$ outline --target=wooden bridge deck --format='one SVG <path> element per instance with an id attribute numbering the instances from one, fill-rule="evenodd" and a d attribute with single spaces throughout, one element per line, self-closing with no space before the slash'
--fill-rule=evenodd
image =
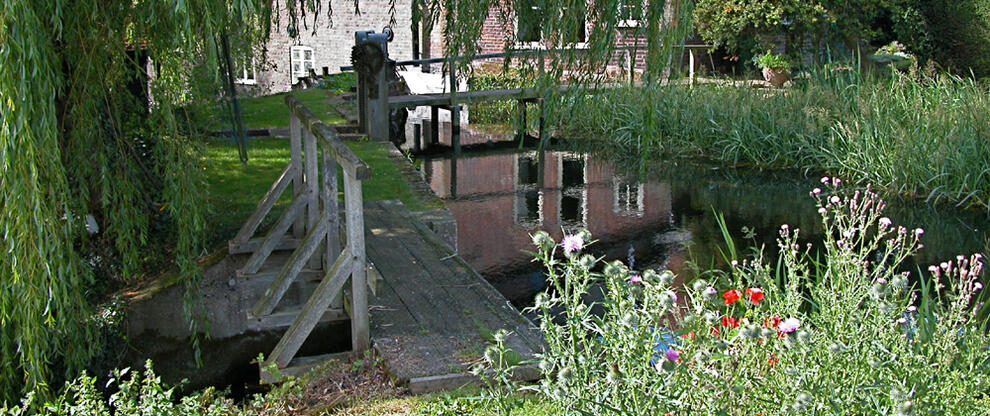
<path id="1" fill-rule="evenodd" d="M 368 300 L 371 307 L 371 340 L 390 374 L 415 393 L 454 387 L 473 381 L 469 371 L 472 364 L 479 360 L 485 348 L 491 344 L 492 334 L 502 328 L 511 331 L 506 344 L 523 359 L 532 358 L 534 353 L 543 349 L 544 341 L 537 328 L 508 303 L 506 299 L 449 249 L 439 238 L 411 216 L 410 212 L 398 201 L 365 202 L 366 240 L 368 256 L 382 276 L 375 296 Z"/>

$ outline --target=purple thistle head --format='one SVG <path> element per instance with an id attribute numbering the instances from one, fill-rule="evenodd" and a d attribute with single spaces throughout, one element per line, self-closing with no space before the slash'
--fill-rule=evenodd
<path id="1" fill-rule="evenodd" d="M 676 362 L 679 358 L 680 356 L 680 352 L 672 348 L 668 349 L 667 349 L 665 353 L 665 357 L 670 361 Z"/>
<path id="2" fill-rule="evenodd" d="M 791 317 L 784 320 L 778 326 L 778 330 L 783 333 L 790 333 L 796 331 L 801 326 L 801 322 L 799 319 Z"/>
<path id="3" fill-rule="evenodd" d="M 578 234 L 572 234 L 564 237 L 561 244 L 563 248 L 566 255 L 570 255 L 579 251 L 583 248 L 584 242 L 583 238 Z"/>
<path id="4" fill-rule="evenodd" d="M 636 273 L 632 273 L 630 276 L 629 281 L 632 284 L 637 284 L 642 283 L 642 276 Z"/>

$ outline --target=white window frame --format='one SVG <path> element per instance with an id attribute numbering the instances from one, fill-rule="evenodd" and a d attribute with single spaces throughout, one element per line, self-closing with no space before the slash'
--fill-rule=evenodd
<path id="1" fill-rule="evenodd" d="M 256 85 L 257 81 L 256 77 L 257 69 L 254 58 L 252 56 L 249 61 L 249 65 L 238 66 L 235 70 L 235 83 L 246 85 Z"/>
<path id="2" fill-rule="evenodd" d="M 626 19 L 622 20 L 618 20 L 617 27 L 622 28 L 637 28 L 640 24 L 640 19 Z M 621 14 L 626 7 L 625 2 L 620 2 L 619 7 L 619 13 Z M 646 10 L 641 10 L 641 16 L 646 14 Z"/>
<path id="3" fill-rule="evenodd" d="M 542 29 L 540 31 L 539 40 L 535 41 L 522 41 L 518 40 L 519 22 L 519 13 L 517 12 L 513 14 L 515 35 L 517 40 L 516 45 L 517 48 L 533 49 L 544 49 Z M 590 35 L 588 24 L 587 13 L 586 11 L 585 21 L 584 23 L 585 41 L 570 44 L 568 45 L 578 49 L 584 49 L 588 48 L 588 38 Z M 534 10 L 539 9 L 534 6 Z"/>
<path id="4" fill-rule="evenodd" d="M 315 68 L 315 52 L 312 47 L 301 45 L 295 45 L 290 48 L 290 71 L 292 78 L 292 83 L 295 84 L 299 79 L 309 75 L 309 69 Z M 309 52 L 310 59 L 305 59 L 305 52 Z M 300 63 L 300 69 L 297 71 L 295 66 L 297 62 Z M 296 59 L 297 52 L 299 52 L 300 58 Z M 307 69 L 306 65 L 307 61 L 309 65 Z"/>

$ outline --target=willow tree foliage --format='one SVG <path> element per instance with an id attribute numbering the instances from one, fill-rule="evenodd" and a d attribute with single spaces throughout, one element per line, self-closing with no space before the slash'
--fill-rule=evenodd
<path id="1" fill-rule="evenodd" d="M 173 258 L 190 285 L 195 285 L 197 273 L 194 259 L 203 233 L 203 171 L 194 136 L 191 109 L 203 102 L 217 79 L 216 36 L 226 28 L 267 27 L 270 5 L 268 0 L 115 0 L 98 2 L 70 0 L 6 0 L 0 3 L 0 227 L 4 235 L 0 243 L 0 398 L 10 399 L 22 390 L 45 390 L 52 381 L 78 370 L 99 345 L 92 341 L 91 302 L 95 289 L 113 278 L 125 282 L 155 257 Z M 241 30 L 239 35 L 248 40 L 263 35 L 260 30 Z"/>
<path id="2" fill-rule="evenodd" d="M 4 234 L 0 246 L 0 400 L 10 400 L 23 390 L 46 391 L 59 380 L 80 370 L 100 345 L 94 342 L 93 304 L 107 281 L 129 283 L 130 277 L 161 265 L 159 258 L 173 260 L 194 295 L 198 275 L 195 260 L 204 230 L 203 196 L 206 191 L 197 137 L 197 108 L 215 99 L 220 83 L 218 46 L 223 35 L 242 41 L 240 51 L 254 50 L 266 37 L 271 25 L 315 31 L 333 21 L 329 0 L 6 0 L 0 3 L 0 228 Z M 522 62 L 547 85 L 564 79 L 589 83 L 603 81 L 605 64 L 618 58 L 613 48 L 621 10 L 633 9 L 642 14 L 635 32 L 646 39 L 641 46 L 651 80 L 670 62 L 674 46 L 683 40 L 690 8 L 689 0 L 529 0 L 525 7 L 541 9 L 542 45 L 551 49 L 570 49 Z M 445 23 L 448 55 L 475 53 L 482 24 L 489 12 L 501 14 L 507 20 L 521 3 L 491 0 L 423 0 L 429 16 Z M 573 49 L 573 34 L 584 25 L 587 31 L 587 49 Z M 191 316 L 196 302 L 187 301 L 187 316 Z M 505 43 L 514 44 L 515 31 L 509 31 Z M 191 319 L 194 333 L 199 321 Z"/>
<path id="3" fill-rule="evenodd" d="M 568 103 L 580 103 L 588 89 L 618 84 L 629 76 L 615 73 L 616 66 L 628 68 L 631 60 L 635 68 L 642 68 L 642 81 L 649 84 L 663 82 L 669 76 L 671 68 L 681 56 L 682 46 L 692 31 L 691 21 L 694 2 L 689 0 L 425 0 L 434 19 L 444 24 L 445 55 L 465 57 L 455 63 L 460 74 L 471 70 L 470 60 L 479 50 L 478 44 L 486 17 L 491 16 L 503 24 L 505 50 L 542 49 L 544 53 L 507 56 L 503 64 L 517 66 L 524 78 L 533 79 L 548 100 L 562 105 L 548 106 L 546 116 L 551 124 L 566 123 Z M 562 83 L 587 87 L 562 93 L 554 87 Z M 520 39 L 523 24 L 535 25 L 528 34 L 531 39 Z M 524 12 L 530 14 L 529 23 L 521 23 Z M 642 103 L 648 107 L 656 103 Z"/>

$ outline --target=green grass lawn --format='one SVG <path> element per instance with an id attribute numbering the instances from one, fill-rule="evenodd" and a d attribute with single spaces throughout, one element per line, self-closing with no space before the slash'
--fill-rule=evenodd
<path id="1" fill-rule="evenodd" d="M 244 97 L 240 99 L 242 114 L 246 128 L 284 127 L 289 125 L 288 111 L 284 100 L 286 95 L 292 94 L 308 107 L 312 112 L 324 122 L 330 124 L 346 122 L 331 106 L 329 101 L 330 91 L 322 88 L 309 89 L 258 97 Z M 225 115 L 209 128 L 211 129 L 230 129 L 230 122 L 221 108 L 218 114 Z"/>
<path id="2" fill-rule="evenodd" d="M 225 140 L 212 141 L 206 145 L 206 159 L 210 206 L 208 247 L 214 247 L 233 236 L 253 210 L 289 161 L 289 143 L 287 139 L 264 138 L 248 140 L 249 161 L 246 167 L 241 165 L 235 143 Z M 371 167 L 372 179 L 363 182 L 363 197 L 367 201 L 399 199 L 411 210 L 423 210 L 442 206 L 436 199 L 424 201 L 413 191 L 395 162 L 388 155 L 388 143 L 366 142 L 346 142 L 349 147 Z M 272 224 L 280 213 L 289 204 L 291 191 L 286 191 L 261 227 Z M 343 192 L 340 186 L 339 198 L 343 200 Z"/>

